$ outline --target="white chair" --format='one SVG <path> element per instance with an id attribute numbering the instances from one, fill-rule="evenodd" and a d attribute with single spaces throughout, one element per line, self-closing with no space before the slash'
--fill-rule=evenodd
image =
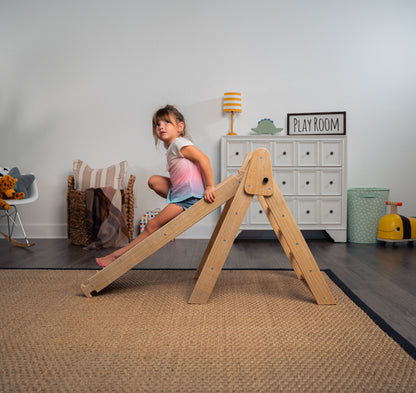
<path id="1" fill-rule="evenodd" d="M 0 208 L 0 217 L 7 216 L 8 236 L 5 232 L 1 232 L 3 236 L 13 244 L 20 247 L 30 247 L 36 244 L 33 242 L 29 242 L 25 231 L 23 226 L 22 221 L 18 212 L 18 206 L 28 204 L 34 202 L 38 199 L 38 190 L 37 183 L 35 178 L 28 191 L 28 196 L 23 199 L 17 200 L 4 200 L 10 205 L 10 209 L 8 210 Z M 20 225 L 22 231 L 25 238 L 25 242 L 20 242 L 12 238 L 14 229 L 16 225 Z"/>

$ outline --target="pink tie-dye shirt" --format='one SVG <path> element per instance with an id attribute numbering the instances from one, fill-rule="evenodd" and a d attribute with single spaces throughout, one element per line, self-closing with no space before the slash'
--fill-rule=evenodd
<path id="1" fill-rule="evenodd" d="M 180 202 L 192 197 L 199 198 L 203 197 L 205 189 L 204 181 L 198 164 L 184 157 L 180 151 L 184 146 L 194 145 L 191 141 L 183 137 L 178 137 L 172 142 L 167 151 L 167 169 L 170 175 L 171 187 L 167 198 L 167 202 L 170 203 Z"/>

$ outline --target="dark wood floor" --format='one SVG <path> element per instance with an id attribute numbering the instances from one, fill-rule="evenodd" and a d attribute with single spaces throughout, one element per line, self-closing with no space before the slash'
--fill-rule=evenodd
<path id="1" fill-rule="evenodd" d="M 318 264 L 321 269 L 331 269 L 354 293 L 398 332 L 416 347 L 416 248 L 403 244 L 396 248 L 374 244 L 335 243 L 329 240 L 307 240 L 309 246 Z M 111 250 L 87 251 L 80 247 L 72 245 L 65 239 L 44 239 L 36 241 L 36 246 L 28 249 L 24 249 L 13 246 L 5 240 L 0 240 L 0 269 L 11 268 L 98 269 L 93 258 L 107 254 Z M 270 269 L 291 267 L 279 243 L 275 240 L 263 240 L 237 239 L 232 249 L 224 267 L 229 269 L 244 268 Z M 139 265 L 139 269 L 196 269 L 208 242 L 207 240 L 191 240 L 179 239 L 168 244 Z"/>

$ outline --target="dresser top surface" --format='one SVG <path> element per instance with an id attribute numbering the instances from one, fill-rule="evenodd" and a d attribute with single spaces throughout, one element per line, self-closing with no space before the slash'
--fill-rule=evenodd
<path id="1" fill-rule="evenodd" d="M 290 140 L 297 141 L 306 141 L 316 139 L 333 140 L 342 139 L 342 140 L 346 139 L 346 136 L 340 135 L 314 135 L 302 136 L 280 135 L 243 135 L 231 136 L 226 135 L 221 138 L 228 141 L 237 140 L 267 140 L 271 142 L 275 142 L 280 140 L 284 140 L 286 141 Z"/>

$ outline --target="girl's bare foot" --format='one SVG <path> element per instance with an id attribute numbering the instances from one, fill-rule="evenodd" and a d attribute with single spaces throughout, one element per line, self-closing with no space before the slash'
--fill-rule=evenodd
<path id="1" fill-rule="evenodd" d="M 97 264 L 103 267 L 105 267 L 112 263 L 113 262 L 118 258 L 123 255 L 125 251 L 122 250 L 124 249 L 119 249 L 108 255 L 104 257 L 100 258 L 96 258 L 96 260 Z"/>
<path id="2" fill-rule="evenodd" d="M 97 264 L 101 266 L 101 267 L 105 267 L 112 263 L 113 261 L 117 259 L 117 257 L 112 254 L 109 255 L 105 257 L 100 258 L 96 258 L 96 260 Z"/>

